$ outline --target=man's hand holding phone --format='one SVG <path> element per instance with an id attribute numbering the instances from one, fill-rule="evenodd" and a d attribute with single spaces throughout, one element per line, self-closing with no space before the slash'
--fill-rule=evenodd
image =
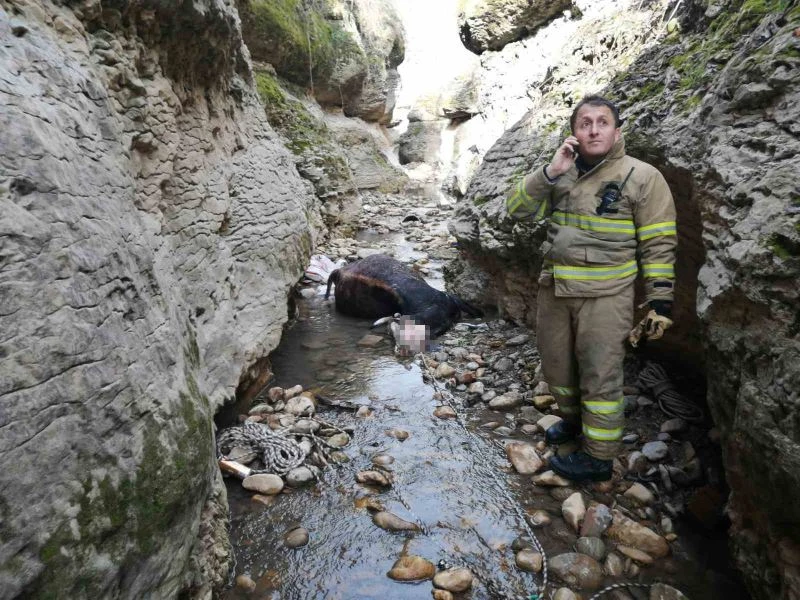
<path id="1" fill-rule="evenodd" d="M 567 172 L 573 164 L 578 155 L 578 149 L 579 143 L 576 137 L 569 135 L 559 147 L 553 157 L 549 165 L 547 165 L 545 170 L 546 174 L 549 178 L 554 179 Z"/>

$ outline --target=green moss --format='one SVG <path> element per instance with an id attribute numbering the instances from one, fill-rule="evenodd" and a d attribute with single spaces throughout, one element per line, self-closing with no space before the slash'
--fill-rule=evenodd
<path id="1" fill-rule="evenodd" d="M 800 244 L 786 236 L 777 233 L 769 236 L 766 246 L 773 252 L 773 254 L 777 257 L 783 260 L 787 260 L 794 257 L 800 256 Z"/>
<path id="2" fill-rule="evenodd" d="M 107 573 L 91 571 L 95 555 L 104 554 L 123 571 L 126 563 L 138 563 L 146 560 L 156 552 L 166 536 L 177 531 L 198 499 L 205 496 L 208 478 L 207 467 L 213 463 L 213 440 L 208 400 L 201 394 L 195 380 L 189 375 L 186 382 L 188 392 L 180 394 L 176 416 L 167 423 L 158 422 L 152 417 L 143 422 L 143 452 L 136 471 L 116 482 L 107 476 L 100 480 L 90 477 L 83 482 L 83 490 L 72 501 L 80 507 L 73 526 L 68 522 L 63 523 L 40 549 L 39 557 L 46 567 L 33 587 L 32 595 L 40 598 L 103 597 L 107 594 Z M 173 453 L 164 452 L 170 445 L 162 441 L 162 436 L 172 438 L 177 450 Z"/>
<path id="3" fill-rule="evenodd" d="M 485 204 L 489 201 L 489 198 L 488 198 L 484 196 L 476 196 L 473 200 L 473 204 L 476 206 L 481 206 Z"/>
<path id="4" fill-rule="evenodd" d="M 272 63 L 281 70 L 281 74 L 295 83 L 306 86 L 312 84 L 314 80 L 321 81 L 329 78 L 339 63 L 357 61 L 366 62 L 365 54 L 348 32 L 344 31 L 337 22 L 329 22 L 319 13 L 299 0 L 251 0 L 250 13 L 245 20 L 245 36 L 255 58 Z"/>

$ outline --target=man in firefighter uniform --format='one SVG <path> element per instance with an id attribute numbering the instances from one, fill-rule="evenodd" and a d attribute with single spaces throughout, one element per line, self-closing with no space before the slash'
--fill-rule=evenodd
<path id="1" fill-rule="evenodd" d="M 515 218 L 549 219 L 547 242 L 543 245 L 544 259 L 538 295 L 537 335 L 543 373 L 564 419 L 546 431 L 546 441 L 557 444 L 583 436 L 581 450 L 551 459 L 550 466 L 557 473 L 569 479 L 601 481 L 612 477 L 612 460 L 619 450 L 624 425 L 623 380 L 624 342 L 631 332 L 634 298 L 634 279 L 641 273 L 650 310 L 636 331 L 646 339 L 659 339 L 671 324 L 676 241 L 676 212 L 668 185 L 657 169 L 625 154 L 618 110 L 610 101 L 598 96 L 588 96 L 577 105 L 571 116 L 572 134 L 565 139 L 548 165 L 540 166 L 519 181 L 506 200 L 508 213 Z"/>

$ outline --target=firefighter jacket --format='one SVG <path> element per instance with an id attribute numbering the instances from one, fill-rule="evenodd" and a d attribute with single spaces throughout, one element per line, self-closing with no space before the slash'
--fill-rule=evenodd
<path id="1" fill-rule="evenodd" d="M 673 300 L 674 263 L 677 240 L 675 206 L 666 181 L 657 169 L 625 154 L 624 141 L 621 137 L 603 161 L 581 176 L 575 166 L 555 180 L 548 179 L 543 166 L 521 179 L 508 196 L 506 203 L 508 213 L 515 218 L 549 219 L 547 242 L 543 243 L 544 263 L 541 281 L 553 280 L 555 296 L 564 297 L 598 297 L 619 293 L 634 281 L 639 272 L 644 276 L 646 300 Z M 607 193 L 615 187 L 618 191 L 615 200 Z"/>

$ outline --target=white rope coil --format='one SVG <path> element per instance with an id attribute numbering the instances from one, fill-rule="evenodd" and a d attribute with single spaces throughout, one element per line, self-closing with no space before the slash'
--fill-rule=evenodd
<path id="1" fill-rule="evenodd" d="M 307 456 L 301 446 L 291 439 L 285 436 L 272 431 L 269 427 L 254 422 L 246 422 L 242 425 L 229 428 L 222 431 L 218 437 L 217 445 L 218 455 L 225 456 L 234 447 L 247 449 L 257 454 L 264 464 L 264 470 L 252 470 L 252 474 L 265 473 L 271 473 L 282 475 L 302 464 Z"/>

